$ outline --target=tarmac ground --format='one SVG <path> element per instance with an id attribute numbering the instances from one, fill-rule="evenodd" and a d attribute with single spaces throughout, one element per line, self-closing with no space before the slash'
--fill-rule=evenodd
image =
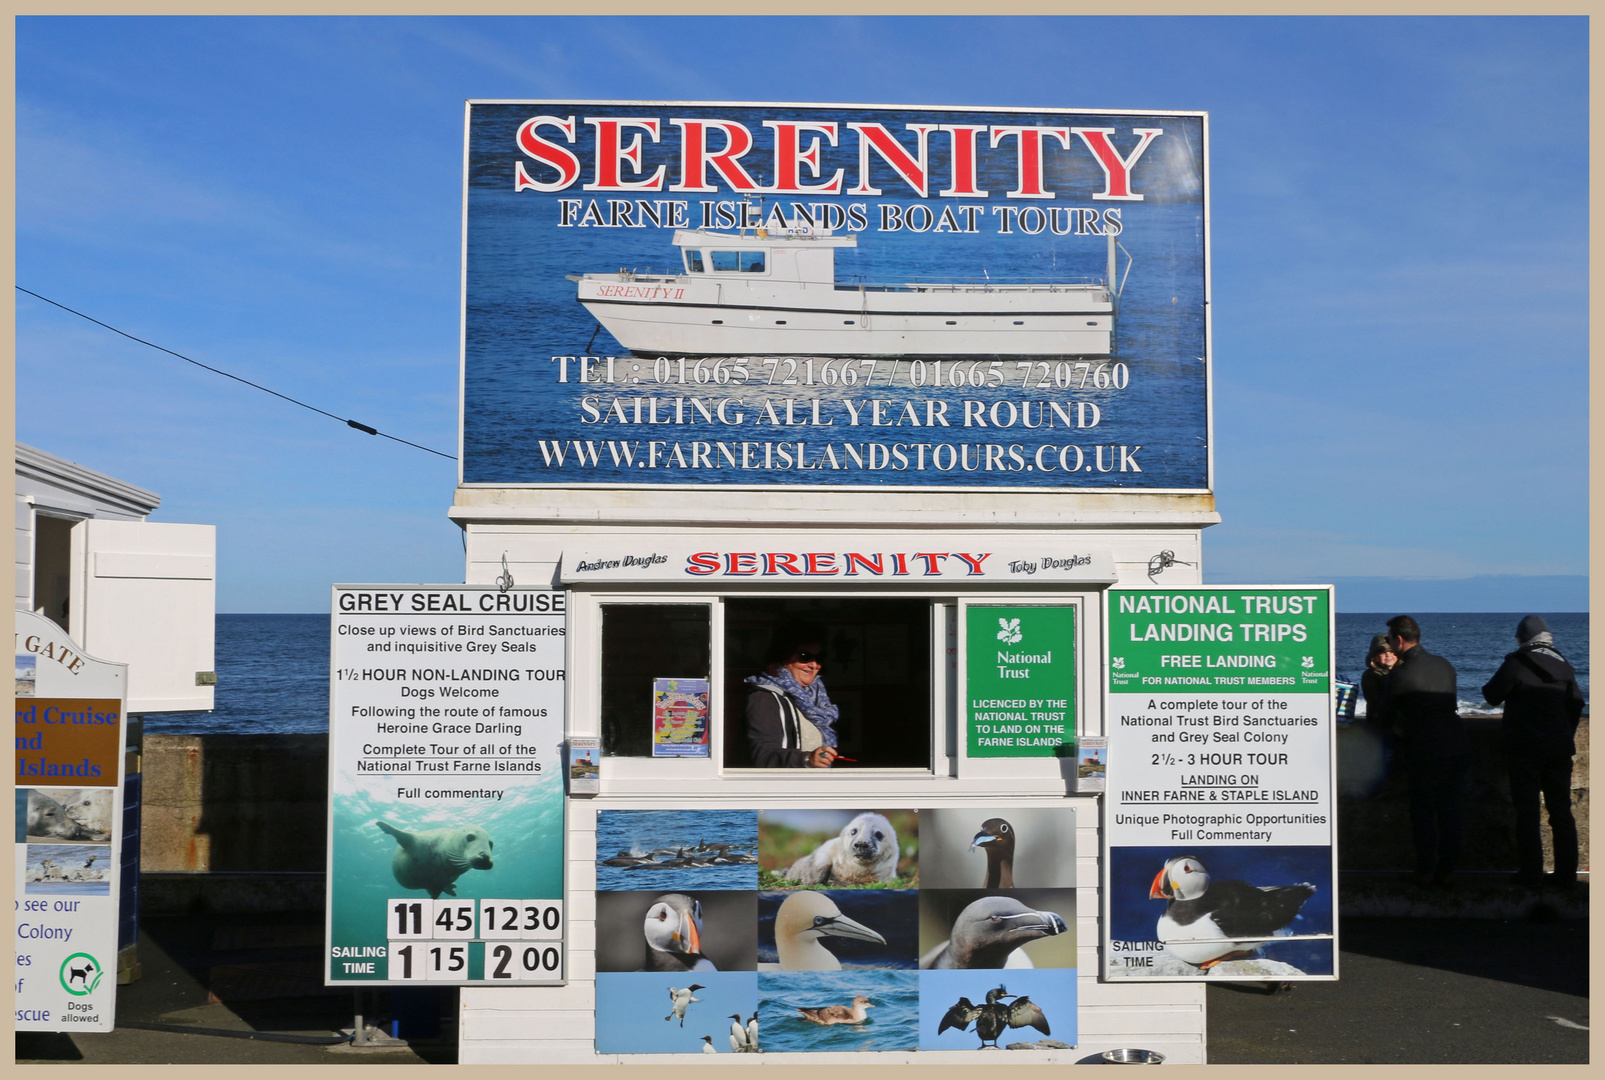
<path id="1" fill-rule="evenodd" d="M 1300 984 L 1273 994 L 1265 984 L 1219 984 L 1208 987 L 1208 1058 L 1212 1064 L 1463 1063 L 1492 1064 L 1581 1063 L 1589 1062 L 1588 925 L 1582 905 L 1527 907 L 1518 918 L 1342 916 L 1340 923 L 1340 981 Z M 350 1031 L 357 1005 L 352 991 L 322 987 L 321 958 L 323 927 L 321 913 L 148 918 L 142 926 L 139 954 L 143 977 L 118 989 L 118 1029 L 110 1033 L 16 1034 L 17 1063 L 145 1064 L 419 1064 L 455 1062 L 454 991 L 411 997 L 370 990 L 362 1007 L 381 1022 L 404 1014 L 403 1041 L 372 1049 L 314 1044 Z M 268 1035 L 268 1039 L 205 1034 L 201 1029 Z M 307 1042 L 274 1041 L 274 1036 L 299 1037 Z"/>
<path id="2" fill-rule="evenodd" d="M 1292 990 L 1272 993 L 1264 984 L 1218 984 L 1208 988 L 1208 1060 L 1213 1064 L 1548 1064 L 1589 1062 L 1588 929 L 1587 920 L 1524 921 L 1491 919 L 1350 917 L 1340 920 L 1339 981 L 1291 984 Z"/>

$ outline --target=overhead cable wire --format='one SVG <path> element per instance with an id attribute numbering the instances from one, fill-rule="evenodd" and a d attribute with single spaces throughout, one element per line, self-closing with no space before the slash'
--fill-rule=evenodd
<path id="1" fill-rule="evenodd" d="M 259 390 L 301 407 L 343 423 L 352 428 L 370 435 L 380 437 L 455 461 L 455 456 L 380 431 L 372 426 L 334 414 L 231 373 L 209 365 L 132 334 L 16 284 L 17 290 L 126 338 L 178 358 L 198 367 Z"/>

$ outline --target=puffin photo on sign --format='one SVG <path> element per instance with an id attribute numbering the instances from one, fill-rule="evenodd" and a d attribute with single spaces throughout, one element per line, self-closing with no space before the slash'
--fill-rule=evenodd
<path id="1" fill-rule="evenodd" d="M 1323 847 L 1209 847 L 1197 848 L 1131 847 L 1111 851 L 1110 921 L 1115 954 L 1123 960 L 1111 973 L 1114 977 L 1169 976 L 1257 976 L 1282 978 L 1333 973 L 1333 927 L 1330 849 Z"/>

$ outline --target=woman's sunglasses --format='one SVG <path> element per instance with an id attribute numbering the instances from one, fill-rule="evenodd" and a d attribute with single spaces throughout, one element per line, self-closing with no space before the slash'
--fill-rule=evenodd
<path id="1" fill-rule="evenodd" d="M 826 658 L 824 652 L 798 652 L 793 654 L 794 662 L 805 663 L 815 662 L 824 663 Z"/>

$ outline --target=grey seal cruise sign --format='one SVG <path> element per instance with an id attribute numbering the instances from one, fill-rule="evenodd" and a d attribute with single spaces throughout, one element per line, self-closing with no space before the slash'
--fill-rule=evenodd
<path id="1" fill-rule="evenodd" d="M 565 692 L 565 593 L 452 585 L 335 585 L 332 593 L 330 697 L 330 792 L 325 983 L 385 986 L 426 982 L 488 985 L 545 984 L 564 982 L 567 926 L 563 896 L 565 813 L 561 762 Z"/>
<path id="2" fill-rule="evenodd" d="M 771 486 L 1202 491 L 1210 489 L 1206 122 L 1202 114 L 833 105 L 552 101 L 468 103 L 465 181 L 461 482 L 471 485 Z"/>

